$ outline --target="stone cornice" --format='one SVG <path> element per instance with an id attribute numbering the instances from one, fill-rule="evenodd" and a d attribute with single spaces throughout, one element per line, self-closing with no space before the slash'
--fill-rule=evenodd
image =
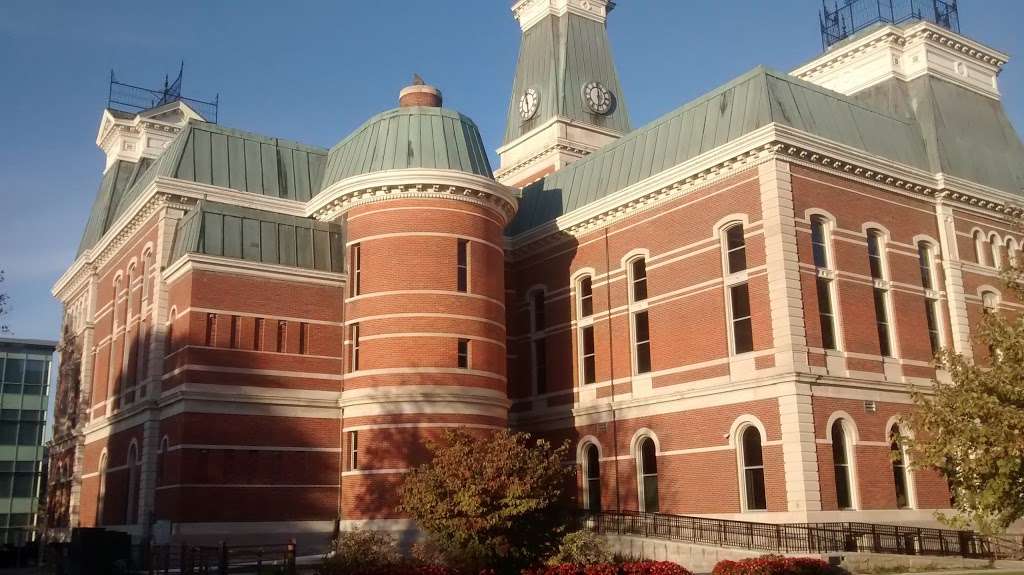
<path id="1" fill-rule="evenodd" d="M 1005 65 L 1009 58 L 1007 54 L 995 50 L 942 27 L 926 22 L 922 22 L 907 29 L 906 34 L 907 38 L 919 39 L 940 45 L 946 48 L 1000 69 Z"/>
<path id="2" fill-rule="evenodd" d="M 546 147 L 534 155 L 506 168 L 502 168 L 495 172 L 495 177 L 499 181 L 540 162 L 560 152 L 564 152 L 575 156 L 579 158 L 594 152 L 597 148 L 589 146 L 585 146 L 563 139 L 559 138 L 551 145 Z"/>
<path id="3" fill-rule="evenodd" d="M 356 206 L 399 198 L 422 199 L 454 199 L 488 207 L 504 217 L 506 222 L 511 220 L 517 208 L 518 189 L 507 186 L 485 177 L 453 170 L 423 169 L 405 169 L 367 174 L 341 180 L 323 190 L 307 204 L 306 214 L 321 221 L 332 221 L 346 211 Z"/>

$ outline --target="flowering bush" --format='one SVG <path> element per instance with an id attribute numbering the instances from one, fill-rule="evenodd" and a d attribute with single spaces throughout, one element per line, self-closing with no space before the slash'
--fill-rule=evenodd
<path id="1" fill-rule="evenodd" d="M 788 557 L 768 555 L 760 557 L 747 559 L 739 561 L 723 560 L 718 562 L 712 571 L 712 575 L 837 575 L 841 570 L 820 559 L 801 557 Z"/>
<path id="2" fill-rule="evenodd" d="M 523 571 L 523 575 L 693 575 L 689 571 L 675 563 L 662 561 L 640 561 L 619 564 L 607 563 L 596 563 L 588 565 L 565 563 Z"/>

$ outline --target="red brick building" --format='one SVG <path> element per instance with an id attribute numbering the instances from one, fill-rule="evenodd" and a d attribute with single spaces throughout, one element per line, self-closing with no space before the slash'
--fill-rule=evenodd
<path id="1" fill-rule="evenodd" d="M 524 430 L 575 445 L 581 506 L 784 522 L 848 520 L 929 524 L 950 499 L 943 477 L 913 467 L 892 437 L 910 406 L 910 389 L 926 389 L 937 376 L 930 359 L 943 346 L 984 359 L 972 336 L 986 307 L 1020 308 L 1000 286 L 998 266 L 1017 256 L 1021 240 L 1014 225 L 1024 181 L 1024 148 L 1002 109 L 996 79 L 1006 55 L 927 20 L 867 29 L 789 74 L 758 68 L 640 128 L 632 128 L 605 32 L 606 0 L 521 0 L 512 8 L 524 34 L 498 171 L 493 171 L 474 122 L 441 106 L 441 94 L 428 85 L 403 90 L 400 107 L 377 115 L 329 150 L 208 124 L 184 100 L 136 113 L 105 110 L 97 141 L 109 159 L 78 258 L 53 289 L 67 309 L 65 350 L 75 368 L 62 370 L 51 469 L 63 469 L 51 533 L 97 524 L 163 540 L 325 538 L 335 524 L 405 531 L 413 526 L 397 511 L 396 488 L 406 470 L 425 460 L 424 441 L 451 427 Z"/>

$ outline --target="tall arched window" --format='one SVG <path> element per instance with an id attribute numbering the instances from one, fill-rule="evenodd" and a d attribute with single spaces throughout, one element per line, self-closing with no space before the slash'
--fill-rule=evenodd
<path id="1" fill-rule="evenodd" d="M 104 519 L 105 513 L 105 500 L 107 480 L 107 454 L 103 453 L 100 458 L 99 469 L 96 511 L 95 526 L 103 526 L 105 523 Z"/>
<path id="2" fill-rule="evenodd" d="M 986 291 L 981 293 L 983 309 L 983 313 L 988 314 L 994 313 L 997 309 L 998 301 L 997 295 L 991 291 Z"/>
<path id="3" fill-rule="evenodd" d="M 755 511 L 756 510 L 767 510 L 765 484 L 764 465 L 762 447 L 762 439 L 759 429 L 750 424 L 742 431 L 741 442 L 742 480 L 744 488 L 744 504 L 745 510 Z"/>
<path id="4" fill-rule="evenodd" d="M 747 266 L 745 246 L 745 237 L 743 223 L 735 223 L 726 228 L 724 232 L 724 245 L 726 269 L 726 274 L 732 274 L 745 270 Z"/>
<path id="5" fill-rule="evenodd" d="M 837 503 L 838 509 L 849 509 L 853 507 L 850 447 L 843 419 L 837 419 L 831 426 L 832 449 Z"/>
<path id="6" fill-rule="evenodd" d="M 938 315 L 938 299 L 931 293 L 937 288 L 934 276 L 931 244 L 925 241 L 919 241 L 918 246 L 919 264 L 922 286 L 925 291 L 925 299 L 924 299 L 927 329 L 932 353 L 938 353 L 942 343 Z"/>
<path id="7" fill-rule="evenodd" d="M 580 379 L 584 385 L 596 383 L 596 353 L 594 327 L 592 320 L 594 310 L 592 278 L 588 275 L 581 278 L 577 285 L 577 309 L 579 326 L 578 331 L 578 344 Z"/>
<path id="8" fill-rule="evenodd" d="M 169 448 L 169 438 L 164 435 L 160 443 L 157 456 L 156 484 L 159 485 L 163 482 L 166 464 L 166 459 Z"/>
<path id="9" fill-rule="evenodd" d="M 885 281 L 887 276 L 883 254 L 884 250 L 882 231 L 870 228 L 867 232 L 867 240 L 869 267 L 871 276 L 874 281 L 873 294 L 873 300 L 876 319 L 876 328 L 878 336 L 880 355 L 887 357 L 892 357 L 892 341 L 888 310 L 889 302 L 889 295 Z"/>
<path id="10" fill-rule="evenodd" d="M 657 450 L 654 440 L 650 437 L 645 437 L 640 440 L 637 449 L 637 462 L 639 481 L 639 500 L 642 512 L 655 513 L 659 511 L 658 477 L 657 462 Z"/>
<path id="11" fill-rule="evenodd" d="M 143 284 L 142 287 L 142 298 L 145 299 L 149 298 L 150 292 L 151 277 L 153 271 L 152 267 L 153 257 L 152 251 L 146 251 L 143 256 L 142 271 Z"/>
<path id="12" fill-rule="evenodd" d="M 1005 251 L 1008 265 L 1013 266 L 1017 266 L 1017 256 L 1018 248 L 1016 240 L 1011 237 L 1007 237 L 1004 243 Z"/>
<path id="13" fill-rule="evenodd" d="M 897 508 L 906 508 L 910 506 L 908 483 L 909 479 L 905 459 L 905 450 L 901 443 L 901 433 L 898 425 L 893 425 L 890 431 L 890 456 L 892 463 L 892 469 L 896 499 Z"/>
<path id="14" fill-rule="evenodd" d="M 589 443 L 584 449 L 585 504 L 586 510 L 593 512 L 601 512 L 601 486 L 599 450 L 595 444 Z"/>
<path id="15" fill-rule="evenodd" d="M 983 233 L 979 230 L 976 230 L 972 235 L 975 247 L 976 262 L 980 265 L 986 265 L 985 248 L 984 243 L 985 241 Z"/>
<path id="16" fill-rule="evenodd" d="M 634 369 L 637 374 L 647 373 L 651 371 L 651 343 L 649 317 L 647 307 L 639 304 L 646 301 L 648 296 L 646 259 L 641 256 L 630 261 L 628 266 L 629 270 L 628 274 L 630 286 L 629 298 L 631 323 L 631 334 L 633 341 L 633 349 Z"/>
<path id="17" fill-rule="evenodd" d="M 819 273 L 816 278 L 816 288 L 822 347 L 828 350 L 837 349 L 835 309 L 831 276 Z M 811 232 L 812 254 L 814 265 L 820 270 L 832 270 L 832 262 L 830 256 L 828 222 L 823 216 L 817 215 L 811 217 Z"/>
<path id="18" fill-rule="evenodd" d="M 126 508 L 124 524 L 131 525 L 137 523 L 137 510 L 139 471 L 140 463 L 137 445 L 133 443 L 129 448 L 127 463 L 129 473 L 128 482 L 126 489 Z"/>
<path id="19" fill-rule="evenodd" d="M 992 257 L 992 267 L 998 268 L 1002 266 L 1001 242 L 997 234 L 993 233 L 989 235 L 989 241 Z"/>
<path id="20" fill-rule="evenodd" d="M 735 275 L 747 268 L 744 228 L 742 223 L 737 222 L 726 227 L 722 233 L 723 249 L 723 265 L 726 272 L 725 284 L 729 322 L 730 349 L 732 354 L 741 354 L 753 351 L 752 319 L 747 278 L 743 275 Z"/>

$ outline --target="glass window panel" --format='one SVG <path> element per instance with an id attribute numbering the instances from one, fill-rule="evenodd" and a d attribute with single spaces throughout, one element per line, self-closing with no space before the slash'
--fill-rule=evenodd
<path id="1" fill-rule="evenodd" d="M 13 497 L 32 497 L 33 493 L 33 486 L 35 477 L 34 474 L 26 473 L 16 473 L 14 478 L 13 491 L 12 493 Z"/>
<path id="2" fill-rule="evenodd" d="M 581 317 L 590 317 L 593 313 L 593 304 L 592 281 L 591 277 L 585 277 L 580 282 L 580 313 Z"/>
<path id="3" fill-rule="evenodd" d="M 655 513 L 659 512 L 658 476 L 656 475 L 644 477 L 644 503 L 645 507 L 644 511 L 648 513 Z"/>
<path id="4" fill-rule="evenodd" d="M 735 273 L 746 269 L 747 265 L 746 260 L 744 230 L 743 225 L 739 224 L 731 227 L 726 231 L 726 242 L 728 266 L 728 273 Z"/>
<path id="5" fill-rule="evenodd" d="M 547 377 L 546 376 L 546 343 L 544 339 L 538 339 L 533 342 L 535 376 L 537 393 L 546 393 L 547 389 L 546 384 Z"/>
<path id="6" fill-rule="evenodd" d="M 4 374 L 4 381 L 11 383 L 21 383 L 23 380 L 23 375 L 25 364 L 25 359 L 8 357 L 6 363 Z"/>
<path id="7" fill-rule="evenodd" d="M 16 445 L 18 438 L 18 422 L 1 421 L 0 424 L 0 445 Z"/>
<path id="8" fill-rule="evenodd" d="M 644 258 L 638 258 L 632 262 L 631 266 L 632 270 L 633 301 L 641 301 L 647 299 L 648 294 L 647 289 L 646 262 Z"/>
<path id="9" fill-rule="evenodd" d="M 928 244 L 924 242 L 919 242 L 918 247 L 919 263 L 922 285 L 926 289 L 934 289 L 934 283 L 932 275 L 932 269 L 930 248 Z"/>
<path id="10" fill-rule="evenodd" d="M 744 432 L 742 437 L 743 443 L 744 466 L 759 466 L 763 465 L 763 458 L 761 444 L 761 437 L 758 429 L 752 426 L 748 426 Z"/>
<path id="11" fill-rule="evenodd" d="M 546 327 L 546 299 L 543 291 L 534 291 L 532 304 L 533 312 L 533 331 L 543 331 Z"/>
<path id="12" fill-rule="evenodd" d="M 817 297 L 819 309 L 819 317 L 823 349 L 836 349 L 834 319 L 832 313 L 831 291 L 830 289 L 829 280 L 819 277 L 816 281 Z"/>
<path id="13" fill-rule="evenodd" d="M 811 221 L 813 261 L 816 267 L 823 268 L 828 268 L 828 256 L 826 243 L 825 220 L 819 216 L 814 216 Z"/>
<path id="14" fill-rule="evenodd" d="M 880 233 L 874 230 L 870 230 L 867 237 L 868 245 L 868 254 L 871 277 L 875 279 L 883 279 L 882 267 Z"/>
<path id="15" fill-rule="evenodd" d="M 880 354 L 885 357 L 891 357 L 891 350 L 889 329 L 885 299 L 885 290 L 875 288 L 873 295 L 876 319 L 876 323 L 880 349 Z"/>
<path id="16" fill-rule="evenodd" d="M 936 315 L 936 301 L 926 298 L 924 301 L 925 307 L 926 321 L 932 354 L 936 354 L 940 350 L 941 344 L 937 318 Z"/>
<path id="17" fill-rule="evenodd" d="M 27 360 L 25 364 L 25 370 L 24 383 L 38 385 L 43 385 L 46 381 L 46 377 L 48 362 L 43 360 Z"/>
<path id="18" fill-rule="evenodd" d="M 657 466 L 656 447 L 653 439 L 647 438 L 641 442 L 642 472 L 644 474 L 657 474 Z"/>
<path id="19" fill-rule="evenodd" d="M 22 422 L 18 432 L 18 445 L 27 446 L 39 444 L 39 437 L 41 429 L 40 423 Z"/>
<path id="20" fill-rule="evenodd" d="M 745 477 L 747 492 L 747 508 L 750 510 L 764 510 L 767 508 L 764 472 L 763 468 L 753 468 L 745 470 Z"/>

